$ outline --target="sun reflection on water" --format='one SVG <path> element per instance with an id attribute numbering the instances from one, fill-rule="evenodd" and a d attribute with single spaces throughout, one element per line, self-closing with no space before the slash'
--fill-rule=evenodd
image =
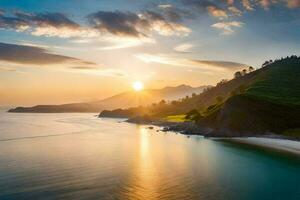
<path id="1" fill-rule="evenodd" d="M 146 159 L 146 157 L 149 152 L 149 139 L 148 130 L 144 127 L 140 127 L 139 132 L 140 130 L 140 154 L 142 158 L 142 159 Z"/>

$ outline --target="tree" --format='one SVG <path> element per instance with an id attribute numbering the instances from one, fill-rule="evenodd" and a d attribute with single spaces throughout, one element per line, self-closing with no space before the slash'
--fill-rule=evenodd
<path id="1" fill-rule="evenodd" d="M 295 59 L 299 58 L 295 55 L 292 55 L 291 58 Z"/>
<path id="2" fill-rule="evenodd" d="M 216 84 L 216 86 L 220 86 L 226 83 L 227 82 L 229 81 L 226 79 L 222 79 L 221 81 Z"/>
<path id="3" fill-rule="evenodd" d="M 159 104 L 161 105 L 165 105 L 166 103 L 166 101 L 164 99 L 160 101 Z"/>
<path id="4" fill-rule="evenodd" d="M 248 71 L 250 72 L 254 71 L 254 68 L 251 66 L 249 66 Z"/>
<path id="5" fill-rule="evenodd" d="M 247 74 L 247 70 L 245 68 L 244 70 L 243 68 L 242 73 L 243 76 Z"/>
<path id="6" fill-rule="evenodd" d="M 269 61 L 265 61 L 262 65 L 262 67 L 264 67 L 268 65 L 269 63 L 270 65 Z"/>
<path id="7" fill-rule="evenodd" d="M 245 93 L 246 90 L 246 86 L 244 85 L 240 85 L 238 88 L 239 93 L 241 94 Z"/>
<path id="8" fill-rule="evenodd" d="M 187 113 L 186 114 L 185 118 L 187 119 L 191 119 L 192 116 L 195 115 L 199 114 L 199 111 L 195 109 L 192 110 Z"/>
<path id="9" fill-rule="evenodd" d="M 235 90 L 230 92 L 230 96 L 234 96 L 238 94 L 237 93 Z"/>
<path id="10" fill-rule="evenodd" d="M 200 119 L 204 117 L 202 115 L 198 110 L 194 109 L 192 110 L 187 113 L 186 114 L 185 119 L 191 120 L 196 122 L 200 120 Z"/>
<path id="11" fill-rule="evenodd" d="M 239 71 L 238 71 L 234 73 L 234 78 L 240 78 L 242 75 L 243 74 Z"/>
<path id="12" fill-rule="evenodd" d="M 193 98 L 196 97 L 196 93 L 192 93 L 192 96 Z"/>
<path id="13" fill-rule="evenodd" d="M 178 102 L 174 100 L 172 101 L 171 102 L 172 105 L 177 105 L 178 103 Z"/>
<path id="14" fill-rule="evenodd" d="M 203 89 L 203 93 L 210 91 L 213 87 L 214 86 L 208 86 Z"/>
<path id="15" fill-rule="evenodd" d="M 221 96 L 217 96 L 216 99 L 217 103 L 221 103 L 223 101 L 223 97 Z"/>

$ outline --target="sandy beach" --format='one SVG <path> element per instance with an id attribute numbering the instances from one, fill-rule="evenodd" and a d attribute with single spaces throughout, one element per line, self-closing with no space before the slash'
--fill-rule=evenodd
<path id="1" fill-rule="evenodd" d="M 252 145 L 263 147 L 271 148 L 277 150 L 283 151 L 299 155 L 300 157 L 300 142 L 298 141 L 289 140 L 285 139 L 270 138 L 252 137 L 247 137 L 241 138 L 243 137 L 239 138 L 234 138 L 228 139 L 231 141 Z"/>

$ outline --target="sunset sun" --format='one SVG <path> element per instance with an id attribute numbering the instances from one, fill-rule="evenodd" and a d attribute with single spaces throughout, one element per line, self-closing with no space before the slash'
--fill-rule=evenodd
<path id="1" fill-rule="evenodd" d="M 140 81 L 137 81 L 133 82 L 132 86 L 135 91 L 140 91 L 144 89 L 144 84 Z"/>

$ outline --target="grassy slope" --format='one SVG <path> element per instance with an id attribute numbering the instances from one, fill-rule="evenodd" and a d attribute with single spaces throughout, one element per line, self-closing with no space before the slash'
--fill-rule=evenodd
<path id="1" fill-rule="evenodd" d="M 221 106 L 204 119 L 201 123 L 211 126 L 223 131 L 226 130 L 232 130 L 238 132 L 250 132 L 259 134 L 268 131 L 279 133 L 283 133 L 286 129 L 295 129 L 300 127 L 300 60 L 295 59 L 293 60 L 286 60 L 267 66 L 256 74 L 251 81 L 247 83 L 247 88 L 244 94 L 234 96 L 230 98 Z M 230 131 L 226 131 L 231 135 Z"/>
<path id="2" fill-rule="evenodd" d="M 183 122 L 188 121 L 185 117 L 187 116 L 185 115 L 171 115 L 166 117 L 163 119 L 169 122 Z"/>
<path id="3" fill-rule="evenodd" d="M 295 63 L 282 63 L 274 64 L 268 67 L 269 69 L 264 72 L 253 85 L 252 84 L 246 92 L 246 95 L 254 96 L 272 102 L 283 104 L 300 105 L 300 63 Z"/>

